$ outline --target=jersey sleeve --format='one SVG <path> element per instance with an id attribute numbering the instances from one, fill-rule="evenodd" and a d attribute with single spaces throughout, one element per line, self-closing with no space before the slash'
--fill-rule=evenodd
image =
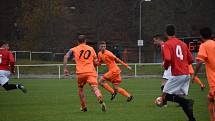
<path id="1" fill-rule="evenodd" d="M 204 44 L 201 44 L 199 50 L 199 51 L 196 58 L 198 60 L 204 61 L 207 60 L 207 54 Z"/>
<path id="2" fill-rule="evenodd" d="M 128 68 L 128 64 L 127 64 L 118 58 L 116 56 L 115 60 L 127 68 Z"/>
<path id="3" fill-rule="evenodd" d="M 171 61 L 171 54 L 168 46 L 165 44 L 163 48 L 163 54 L 164 58 L 163 56 L 164 60 L 164 64 L 163 65 L 165 69 L 168 69 L 169 66 Z"/>
<path id="4" fill-rule="evenodd" d="M 114 55 L 113 53 L 109 52 L 108 54 L 110 58 L 114 59 L 117 63 L 118 62 L 126 67 L 128 67 L 128 64 L 125 63 Z"/>

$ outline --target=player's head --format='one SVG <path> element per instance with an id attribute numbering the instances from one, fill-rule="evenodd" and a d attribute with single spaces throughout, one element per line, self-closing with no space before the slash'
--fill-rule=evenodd
<path id="1" fill-rule="evenodd" d="M 99 45 L 99 50 L 103 52 L 106 50 L 106 42 L 105 41 L 101 41 Z"/>
<path id="2" fill-rule="evenodd" d="M 4 40 L 0 40 L 0 47 L 3 48 L 9 49 L 9 45 L 8 42 L 7 42 Z"/>
<path id="3" fill-rule="evenodd" d="M 153 36 L 153 43 L 156 45 L 161 45 L 159 44 L 165 40 L 163 35 L 157 34 Z"/>
<path id="4" fill-rule="evenodd" d="M 79 44 L 86 43 L 86 36 L 82 34 L 78 35 L 78 38 L 77 39 Z"/>
<path id="5" fill-rule="evenodd" d="M 212 35 L 212 31 L 209 27 L 205 27 L 201 29 L 200 30 L 200 34 L 203 39 L 211 39 Z"/>
<path id="6" fill-rule="evenodd" d="M 168 24 L 166 27 L 166 35 L 169 36 L 175 36 L 175 26 L 172 24 Z"/>

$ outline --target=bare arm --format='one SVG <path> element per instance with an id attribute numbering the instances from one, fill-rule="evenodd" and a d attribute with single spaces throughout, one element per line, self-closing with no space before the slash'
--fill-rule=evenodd
<path id="1" fill-rule="evenodd" d="M 200 60 L 197 60 L 196 68 L 194 73 L 193 77 L 195 77 L 199 71 L 201 67 L 204 62 Z"/>
<path id="2" fill-rule="evenodd" d="M 64 71 L 65 75 L 68 75 L 68 66 L 67 65 L 69 57 L 72 55 L 72 51 L 71 53 L 70 49 L 64 57 L 63 63 L 64 65 Z"/>

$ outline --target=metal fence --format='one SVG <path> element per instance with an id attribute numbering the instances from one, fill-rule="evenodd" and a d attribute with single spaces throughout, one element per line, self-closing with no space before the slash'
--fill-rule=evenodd
<path id="1" fill-rule="evenodd" d="M 20 59 L 25 59 L 30 61 L 34 60 L 49 61 L 62 61 L 64 54 L 65 53 L 61 53 L 47 52 L 41 52 L 25 51 L 12 51 L 12 52 L 14 55 L 15 60 Z"/>
<path id="2" fill-rule="evenodd" d="M 13 78 L 21 79 L 22 78 L 56 78 L 60 79 L 65 78 L 74 78 L 75 76 L 75 65 L 77 64 L 68 64 L 69 69 L 70 73 L 68 77 L 64 75 L 63 64 L 36 64 L 34 65 L 16 65 L 16 73 L 17 74 L 13 75 Z M 163 69 L 161 65 L 161 63 L 141 63 L 143 64 L 135 63 L 129 63 L 129 64 L 132 68 L 132 70 L 129 70 L 124 67 L 121 65 L 119 65 L 122 71 L 121 74 L 125 77 L 159 77 L 161 78 L 162 73 L 163 75 Z M 99 75 L 101 75 L 108 71 L 107 70 L 106 66 L 103 64 L 99 67 L 97 67 L 97 71 Z M 205 68 L 202 68 L 201 73 L 203 75 L 205 75 Z"/>

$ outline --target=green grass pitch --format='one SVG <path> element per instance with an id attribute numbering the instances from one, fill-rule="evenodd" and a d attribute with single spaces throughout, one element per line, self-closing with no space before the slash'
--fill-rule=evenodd
<path id="1" fill-rule="evenodd" d="M 155 106 L 154 99 L 160 95 L 160 79 L 156 78 L 151 78 L 147 79 L 143 78 L 130 78 L 123 80 L 123 84 L 120 86 L 131 92 L 134 96 L 134 100 L 131 102 L 126 102 L 126 98 L 118 94 L 115 100 L 110 101 L 110 94 L 105 91 L 100 87 L 105 98 L 105 102 L 107 106 L 107 112 L 102 112 L 94 94 L 93 94 L 88 85 L 86 85 L 85 91 L 87 96 L 88 112 L 84 113 L 80 111 L 79 98 L 77 95 L 77 87 L 76 80 L 72 79 L 64 79 L 60 80 L 54 79 L 48 79 L 18 80 L 14 79 L 10 82 L 13 83 L 18 82 L 24 84 L 28 90 L 28 94 L 23 94 L 20 90 L 6 92 L 0 87 L 0 121 L 187 121 L 187 119 L 181 108 L 177 107 L 175 103 L 168 102 L 168 108 L 162 108 Z M 188 98 L 191 98 L 195 100 L 194 109 L 194 113 L 196 117 L 197 121 L 209 121 L 209 117 L 207 109 L 207 96 L 208 88 L 206 88 L 204 92 L 200 91 L 199 86 L 195 84 L 191 84 Z"/>

